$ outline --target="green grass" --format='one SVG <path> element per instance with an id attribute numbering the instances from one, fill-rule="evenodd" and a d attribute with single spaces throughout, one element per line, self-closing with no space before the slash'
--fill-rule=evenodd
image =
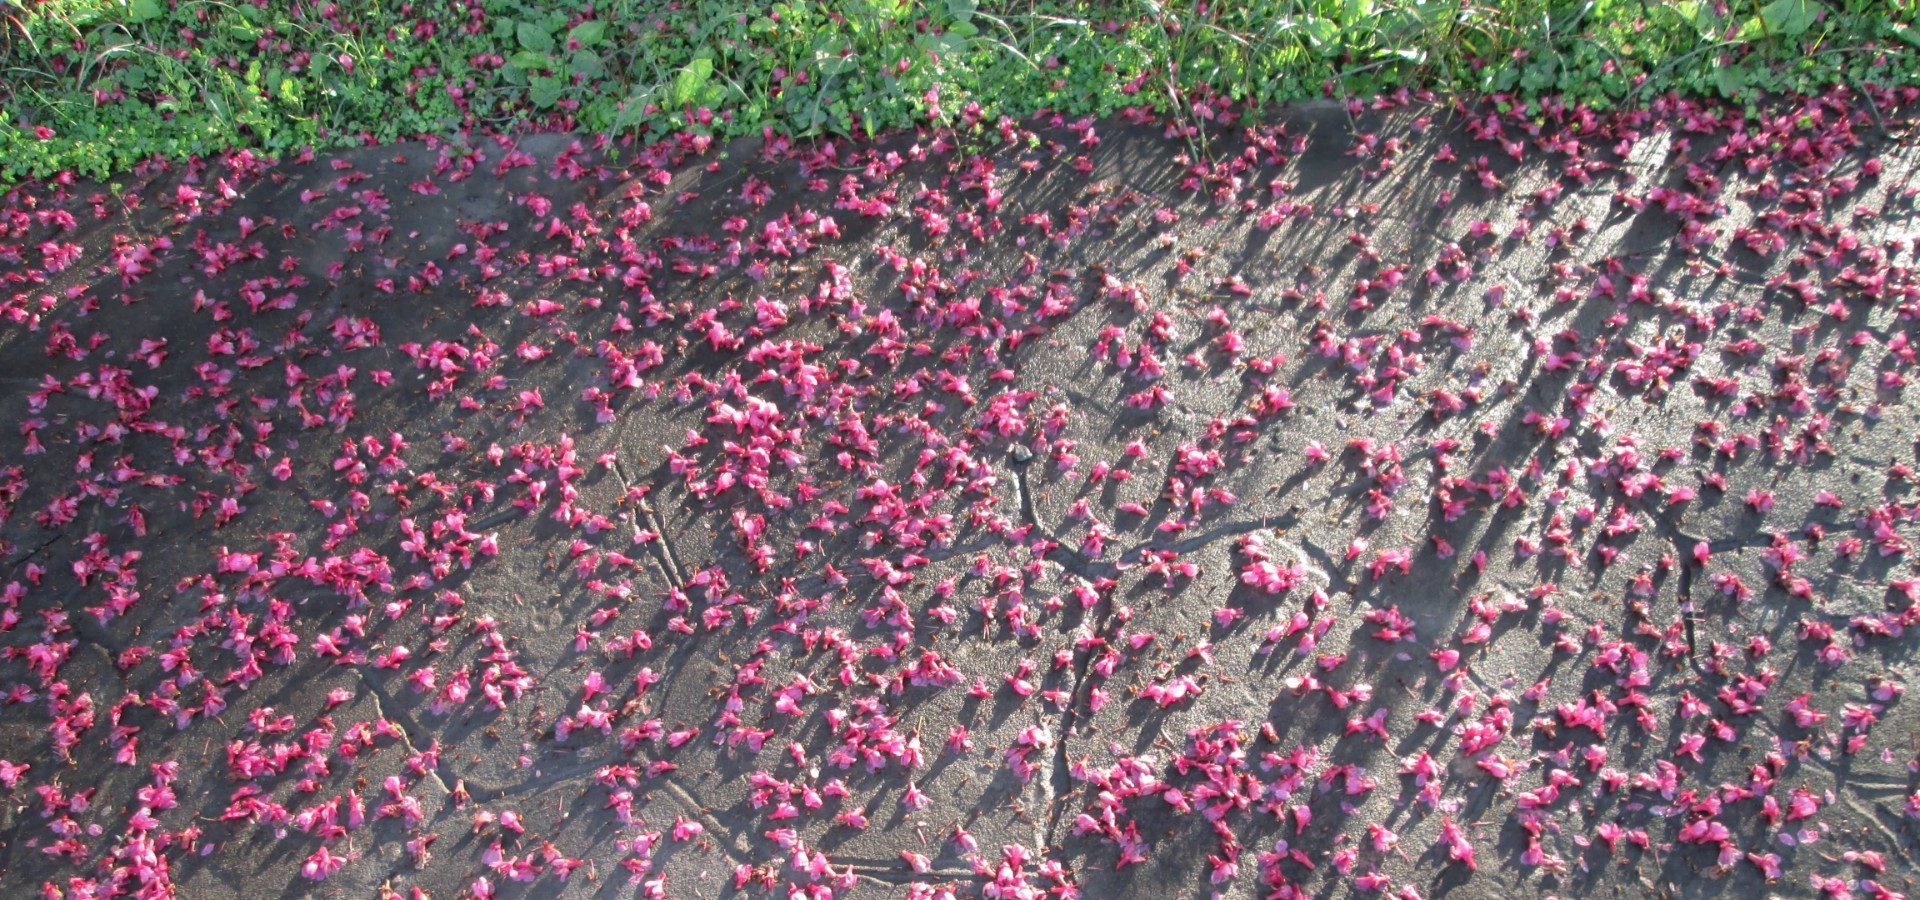
<path id="1" fill-rule="evenodd" d="M 1252 105 L 1408 87 L 1455 95 L 1560 96 L 1570 104 L 1631 105 L 1669 91 L 1750 103 L 1761 92 L 1813 91 L 1836 84 L 1920 84 L 1920 34 L 1913 0 L 1296 0 L 1199 3 L 966 0 L 794 0 L 770 5 L 744 0 L 470 0 L 0 0 L 5 19 L 0 55 L 0 184 L 65 172 L 98 179 L 157 154 L 174 158 L 245 146 L 268 154 L 472 128 L 570 128 L 647 140 L 690 128 L 725 138 L 772 129 L 793 136 L 846 134 L 1054 110 L 1078 117 L 1139 105 L 1186 115 L 1196 97 L 1223 96 Z"/>

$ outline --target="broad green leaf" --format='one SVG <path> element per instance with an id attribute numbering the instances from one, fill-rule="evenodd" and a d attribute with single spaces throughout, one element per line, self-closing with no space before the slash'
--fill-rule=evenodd
<path id="1" fill-rule="evenodd" d="M 1534 66 L 1527 69 L 1520 80 L 1522 88 L 1531 92 L 1539 92 L 1550 88 L 1555 82 L 1554 72 L 1551 66 Z"/>
<path id="2" fill-rule="evenodd" d="M 571 73 L 582 76 L 589 80 L 599 78 L 605 75 L 606 68 L 600 55 L 591 51 L 583 49 L 574 52 L 571 56 L 569 63 L 569 69 Z"/>
<path id="3" fill-rule="evenodd" d="M 524 49 L 540 53 L 548 53 L 554 49 L 555 43 L 551 33 L 530 22 L 522 22 L 517 25 L 516 33 L 518 41 Z"/>
<path id="4" fill-rule="evenodd" d="M 1716 89 L 1723 98 L 1732 99 L 1738 96 L 1744 87 L 1743 71 L 1728 67 L 1719 67 L 1714 70 L 1714 80 Z"/>
<path id="5" fill-rule="evenodd" d="M 978 0 L 947 0 L 947 7 L 949 15 L 954 21 L 963 23 L 970 20 L 978 8 Z"/>
<path id="6" fill-rule="evenodd" d="M 165 10 L 159 0 L 131 0 L 128 4 L 128 21 L 135 23 L 143 23 L 159 17 L 164 14 Z"/>
<path id="7" fill-rule="evenodd" d="M 546 53 L 529 50 L 521 50 L 515 52 L 509 59 L 510 65 L 529 71 L 537 71 L 550 69 L 554 67 L 554 62 L 551 56 Z"/>
<path id="8" fill-rule="evenodd" d="M 569 38 L 581 47 L 590 47 L 596 45 L 604 38 L 606 31 L 606 26 L 604 22 L 597 20 L 591 20 L 580 23 L 569 32 Z"/>
<path id="9" fill-rule="evenodd" d="M 674 84 L 673 101 L 676 106 L 690 104 L 697 100 L 711 77 L 713 68 L 712 61 L 706 58 L 696 58 L 680 70 Z"/>
<path id="10" fill-rule="evenodd" d="M 636 91 L 623 101 L 619 109 L 614 115 L 613 122 L 616 129 L 632 128 L 643 123 L 647 115 L 646 108 L 653 100 L 654 88 L 645 88 Z"/>
<path id="11" fill-rule="evenodd" d="M 1308 16 L 1300 20 L 1304 30 L 1312 44 L 1317 47 L 1325 48 L 1329 50 L 1336 49 L 1336 39 L 1338 35 L 1338 29 L 1334 22 L 1324 18 L 1315 16 Z"/>
<path id="12" fill-rule="evenodd" d="M 609 97 L 600 95 L 583 105 L 578 114 L 578 118 L 583 127 L 591 131 L 605 131 L 611 126 L 614 116 L 614 101 Z"/>
<path id="13" fill-rule="evenodd" d="M 1768 31 L 1774 34 L 1792 37 L 1803 34 L 1814 24 L 1819 10 L 1811 0 L 1774 0 L 1760 7 L 1760 18 Z"/>
<path id="14" fill-rule="evenodd" d="M 1686 21 L 1690 23 L 1702 37 L 1711 40 L 1716 38 L 1717 27 L 1715 14 L 1710 6 L 1700 0 L 1682 0 L 1670 7 Z"/>
<path id="15" fill-rule="evenodd" d="M 831 77 L 844 73 L 856 67 L 856 58 L 851 55 L 843 56 L 837 52 L 826 50 L 817 50 L 814 55 L 815 68 L 823 75 Z"/>
<path id="16" fill-rule="evenodd" d="M 965 49 L 965 41 L 950 30 L 948 33 L 935 35 L 931 33 L 923 34 L 918 42 L 921 48 L 933 53 L 943 60 L 957 56 Z M 851 67 L 851 58 L 842 58 L 835 56 L 832 64 L 823 63 L 820 68 L 824 74 L 836 74 Z M 944 62 L 939 68 L 945 69 Z"/>
<path id="17" fill-rule="evenodd" d="M 536 108 L 543 109 L 551 108 L 562 96 L 565 84 L 561 79 L 550 77 L 533 77 L 529 83 L 529 98 Z"/>

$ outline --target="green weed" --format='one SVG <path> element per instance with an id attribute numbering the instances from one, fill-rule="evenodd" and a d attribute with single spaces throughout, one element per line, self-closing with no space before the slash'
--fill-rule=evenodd
<path id="1" fill-rule="evenodd" d="M 1810 91 L 1836 84 L 1908 84 L 1920 79 L 1914 0 L 1285 0 L 1211 3 L 1188 0 L 792 0 L 768 4 L 729 0 L 421 0 L 368 3 L 260 0 L 11 0 L 0 13 L 0 182 L 69 172 L 98 179 L 145 160 L 245 147 L 269 154 L 471 128 L 567 128 L 645 140 L 688 129 L 729 137 L 772 130 L 794 136 L 857 135 L 936 122 L 976 122 L 1048 109 L 1079 117 L 1140 105 L 1197 119 L 1196 99 L 1223 96 L 1254 108 L 1325 95 L 1367 94 L 1403 88 L 1528 100 L 1547 96 L 1604 107 L 1641 102 L 1668 91 L 1747 102 L 1764 92 Z"/>

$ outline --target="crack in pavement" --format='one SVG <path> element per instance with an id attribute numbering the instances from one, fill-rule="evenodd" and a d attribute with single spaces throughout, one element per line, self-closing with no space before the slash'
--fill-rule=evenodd
<path id="1" fill-rule="evenodd" d="M 679 554 L 675 551 L 673 540 L 665 527 L 664 521 L 650 503 L 643 500 L 639 506 L 641 512 L 648 520 L 650 526 L 658 536 L 655 542 L 662 560 L 663 570 L 676 587 L 684 589 L 688 582 L 688 577 L 679 560 Z"/>
<path id="2" fill-rule="evenodd" d="M 475 532 L 481 531 L 497 527 L 524 515 L 527 511 L 511 504 L 505 508 L 494 512 L 468 523 L 466 527 Z"/>
<path id="3" fill-rule="evenodd" d="M 1067 758 L 1067 738 L 1078 723 L 1080 707 L 1088 701 L 1092 687 L 1089 672 L 1097 648 L 1090 646 L 1075 653 L 1073 664 L 1074 684 L 1073 693 L 1059 717 L 1060 732 L 1055 738 L 1046 778 L 1045 817 L 1035 817 L 1036 840 L 1042 845 L 1035 848 L 1036 854 L 1044 854 L 1047 848 L 1054 846 L 1063 808 L 1072 790 L 1071 768 Z M 1124 568 L 1118 563 L 1096 563 L 1067 548 L 1050 529 L 1040 522 L 1025 471 L 1033 459 L 1032 452 L 1022 445 L 1014 445 L 1009 461 L 1020 515 L 1030 530 L 1052 545 L 1043 556 L 1067 571 L 1092 581 L 1118 577 Z M 1097 635 L 1105 629 L 1110 612 L 1110 599 L 1103 593 L 1097 605 L 1091 633 Z"/>
<path id="4" fill-rule="evenodd" d="M 707 834 L 716 837 L 715 843 L 736 863 L 752 865 L 753 859 L 750 849 L 741 842 L 741 833 L 724 825 L 686 789 L 668 778 L 646 788 L 663 790 L 672 795 L 674 800 L 702 822 Z M 492 803 L 563 784 L 590 774 L 608 763 L 603 760 L 590 764 L 570 766 L 509 786 L 501 786 L 478 782 L 472 785 L 461 782 L 475 802 Z M 472 796 L 475 788 L 490 795 L 485 797 Z"/>
<path id="5" fill-rule="evenodd" d="M 511 785 L 499 785 L 476 779 L 469 785 L 463 778 L 462 783 L 467 789 L 469 795 L 477 802 L 487 803 L 518 796 L 564 783 L 569 780 L 587 775 L 605 765 L 604 761 L 588 765 L 563 766 L 557 769 Z M 473 796 L 476 789 L 491 795 L 486 797 Z"/>
<path id="6" fill-rule="evenodd" d="M 4 564 L 7 569 L 14 569 L 28 562 L 65 537 L 70 529 L 63 529 L 25 553 L 17 559 Z"/>
<path id="7" fill-rule="evenodd" d="M 933 878 L 943 878 L 959 880 L 972 880 L 976 874 L 969 869 L 943 868 L 930 868 L 925 872 L 899 871 L 896 867 L 870 863 L 847 862 L 840 864 L 845 868 L 850 869 L 860 876 L 890 886 L 896 886 Z"/>
<path id="8" fill-rule="evenodd" d="M 1073 791 L 1071 768 L 1068 759 L 1067 740 L 1078 723 L 1080 709 L 1089 702 L 1092 688 L 1091 667 L 1099 647 L 1094 645 L 1076 652 L 1073 662 L 1074 684 L 1073 692 L 1060 717 L 1060 734 L 1056 737 L 1051 770 L 1048 774 L 1049 795 L 1046 802 L 1046 817 L 1042 849 L 1055 846 L 1063 811 Z M 1098 602 L 1095 619 L 1089 631 L 1096 637 L 1104 631 L 1111 616 L 1111 597 L 1103 593 Z"/>
<path id="9" fill-rule="evenodd" d="M 1697 565 L 1693 557 L 1693 548 L 1705 544 L 1710 552 L 1724 552 L 1733 550 L 1769 546 L 1774 536 L 1758 534 L 1743 538 L 1726 538 L 1708 540 L 1686 533 L 1679 524 L 1667 516 L 1651 515 L 1657 532 L 1672 545 L 1676 563 L 1676 595 L 1681 610 L 1689 656 L 1697 672 L 1700 667 L 1697 658 L 1696 616 L 1692 596 L 1692 591 Z"/>
<path id="10" fill-rule="evenodd" d="M 1031 533 L 1036 533 L 1050 545 L 1043 553 L 1044 558 L 1081 577 L 1093 580 L 1116 577 L 1121 569 L 1117 564 L 1086 559 L 1078 551 L 1071 549 L 1049 528 L 1040 522 L 1033 501 L 1031 489 L 1027 482 L 1026 469 L 1033 459 L 1032 452 L 1022 445 L 1014 445 L 1010 460 L 1017 506 Z"/>
<path id="11" fill-rule="evenodd" d="M 1157 545 L 1151 540 L 1139 544 L 1122 553 L 1120 559 L 1126 562 L 1136 561 L 1145 551 L 1170 551 L 1183 555 L 1202 549 L 1222 539 L 1235 537 L 1273 527 L 1273 519 L 1287 515 L 1283 512 L 1280 516 L 1268 515 L 1257 519 L 1222 525 L 1200 534 L 1169 544 Z"/>
<path id="12" fill-rule="evenodd" d="M 699 818 L 709 833 L 716 837 L 715 844 L 721 847 L 736 863 L 750 865 L 753 861 L 750 849 L 741 842 L 741 834 L 722 825 L 709 809 L 698 802 L 691 793 L 669 778 L 661 782 L 661 787 Z M 724 842 L 717 838 L 721 835 L 727 836 Z"/>
<path id="13" fill-rule="evenodd" d="M 1073 789 L 1067 746 L 1067 740 L 1079 723 L 1082 709 L 1089 703 L 1093 684 L 1090 670 L 1099 648 L 1090 646 L 1076 652 L 1073 660 L 1074 686 L 1072 696 L 1059 718 L 1060 732 L 1055 743 L 1051 770 L 1048 774 L 1049 792 L 1044 838 L 1045 847 L 1055 847 L 1062 815 Z M 1272 527 L 1272 515 L 1258 519 L 1220 526 L 1210 531 L 1163 547 L 1143 545 L 1121 554 L 1123 564 L 1115 566 L 1116 573 L 1125 567 L 1124 560 L 1136 559 L 1140 552 L 1149 549 L 1169 549 L 1184 555 L 1226 538 L 1239 536 Z M 1309 539 L 1276 536 L 1276 541 L 1284 546 L 1330 589 L 1332 585 L 1333 559 L 1327 552 Z M 1089 632 L 1097 636 L 1105 630 L 1111 616 L 1111 596 L 1102 593 Z M 1016 462 L 1016 487 L 1020 489 L 1023 515 L 1038 529 L 1022 476 L 1023 471 Z"/>
<path id="14" fill-rule="evenodd" d="M 376 714 L 383 720 L 394 723 L 400 730 L 400 741 L 407 751 L 415 757 L 423 755 L 414 743 L 410 732 L 417 731 L 424 735 L 428 733 L 410 715 L 398 709 L 398 704 L 393 701 L 380 686 L 356 665 L 345 667 L 367 690 Z M 436 754 L 434 766 L 425 768 L 425 777 L 429 778 L 451 797 L 453 793 L 437 769 L 441 764 Z M 395 707 L 395 714 L 390 715 L 387 710 L 389 706 Z"/>
<path id="15" fill-rule="evenodd" d="M 930 565 L 972 553 L 985 551 L 1006 542 L 1003 537 L 989 534 L 966 544 L 953 545 L 932 548 L 929 552 L 923 554 L 928 560 L 927 564 Z"/>
<path id="16" fill-rule="evenodd" d="M 1847 786 L 1842 784 L 1843 791 L 1838 795 L 1843 802 L 1890 841 L 1893 847 L 1901 853 L 1911 853 L 1914 849 L 1913 844 L 1918 843 L 1912 839 L 1904 840 L 1881 820 L 1880 814 L 1887 811 L 1878 804 L 1869 805 L 1861 802 L 1850 792 L 1843 789 Z M 1903 818 L 1895 814 L 1889 813 L 1899 822 Z"/>
<path id="17" fill-rule="evenodd" d="M 1042 850 L 1054 847 L 1063 810 L 1067 806 L 1073 790 L 1070 764 L 1067 758 L 1067 735 L 1076 724 L 1078 707 L 1084 700 L 1077 683 L 1075 693 L 1061 717 L 1062 734 L 1055 739 L 1054 757 L 1048 775 L 1048 793 L 1044 829 L 1040 834 L 1043 844 Z M 1084 666 L 1076 659 L 1076 670 Z M 1090 650 L 1086 654 L 1089 660 L 1092 655 Z M 1082 675 L 1080 682 L 1088 680 Z"/>
<path id="18" fill-rule="evenodd" d="M 1171 551 L 1182 556 L 1195 552 L 1221 540 L 1270 529 L 1274 529 L 1273 542 L 1278 545 L 1294 552 L 1294 556 L 1311 572 L 1318 575 L 1327 588 L 1331 589 L 1335 572 L 1341 567 L 1326 550 L 1304 536 L 1296 537 L 1274 525 L 1274 519 L 1286 517 L 1284 513 L 1279 516 L 1264 516 L 1259 519 L 1227 524 L 1175 543 L 1157 546 L 1150 541 L 1130 549 L 1121 555 L 1122 566 L 1135 564 L 1146 551 Z"/>
<path id="19" fill-rule="evenodd" d="M 637 501 L 637 509 L 646 522 L 647 527 L 657 535 L 656 539 L 648 544 L 653 545 L 657 563 L 661 566 L 663 574 L 674 587 L 684 589 L 688 581 L 687 575 L 681 565 L 663 521 L 648 500 L 642 498 Z M 625 474 L 624 469 L 616 455 L 610 468 L 622 489 L 622 503 L 633 494 L 633 481 Z"/>
<path id="20" fill-rule="evenodd" d="M 1692 593 L 1695 565 L 1691 563 L 1686 549 L 1680 545 L 1685 539 L 1675 528 L 1672 540 L 1677 560 L 1676 594 L 1680 607 L 1685 630 L 1689 660 L 1697 662 L 1697 638 Z"/>

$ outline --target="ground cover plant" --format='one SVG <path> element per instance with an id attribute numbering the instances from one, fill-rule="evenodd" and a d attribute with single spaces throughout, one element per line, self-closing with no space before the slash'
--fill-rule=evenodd
<path id="1" fill-rule="evenodd" d="M 607 137 L 501 134 L 268 159 L 250 150 L 139 166 L 111 188 L 53 179 L 4 195 L 6 464 L 0 475 L 0 881 L 6 894 L 53 896 L 1053 896 L 1905 895 L 1920 827 L 1920 747 L 1910 698 L 1920 582 L 1914 571 L 1914 204 L 1911 87 L 1837 87 L 1764 110 L 1663 96 L 1611 114 L 1557 102 L 1446 103 L 1407 89 L 1256 118 L 1221 95 L 1197 98 L 1208 156 L 1179 116 L 995 118 L 963 105 L 954 124 L 866 141 L 676 135 L 611 160 Z"/>
<path id="2" fill-rule="evenodd" d="M 1077 117 L 1143 105 L 1194 124 L 1214 95 L 1259 107 L 1327 95 L 1371 95 L 1404 86 L 1458 95 L 1556 96 L 1571 104 L 1640 106 L 1666 92 L 1749 101 L 1762 93 L 1915 83 L 1920 42 L 1912 0 L 1285 0 L 1273 3 L 835 0 L 758 4 L 713 0 L 542 3 L 529 0 L 412 0 L 404 3 L 274 2 L 263 0 L 18 0 L 0 7 L 0 182 L 67 171 L 94 178 L 119 173 L 157 153 L 173 159 L 243 147 L 268 156 L 460 130 L 581 130 L 649 142 L 685 130 L 727 139 L 771 129 L 786 136 L 858 135 L 958 120 L 962 109 L 977 103 L 989 120 L 1049 109 Z"/>

